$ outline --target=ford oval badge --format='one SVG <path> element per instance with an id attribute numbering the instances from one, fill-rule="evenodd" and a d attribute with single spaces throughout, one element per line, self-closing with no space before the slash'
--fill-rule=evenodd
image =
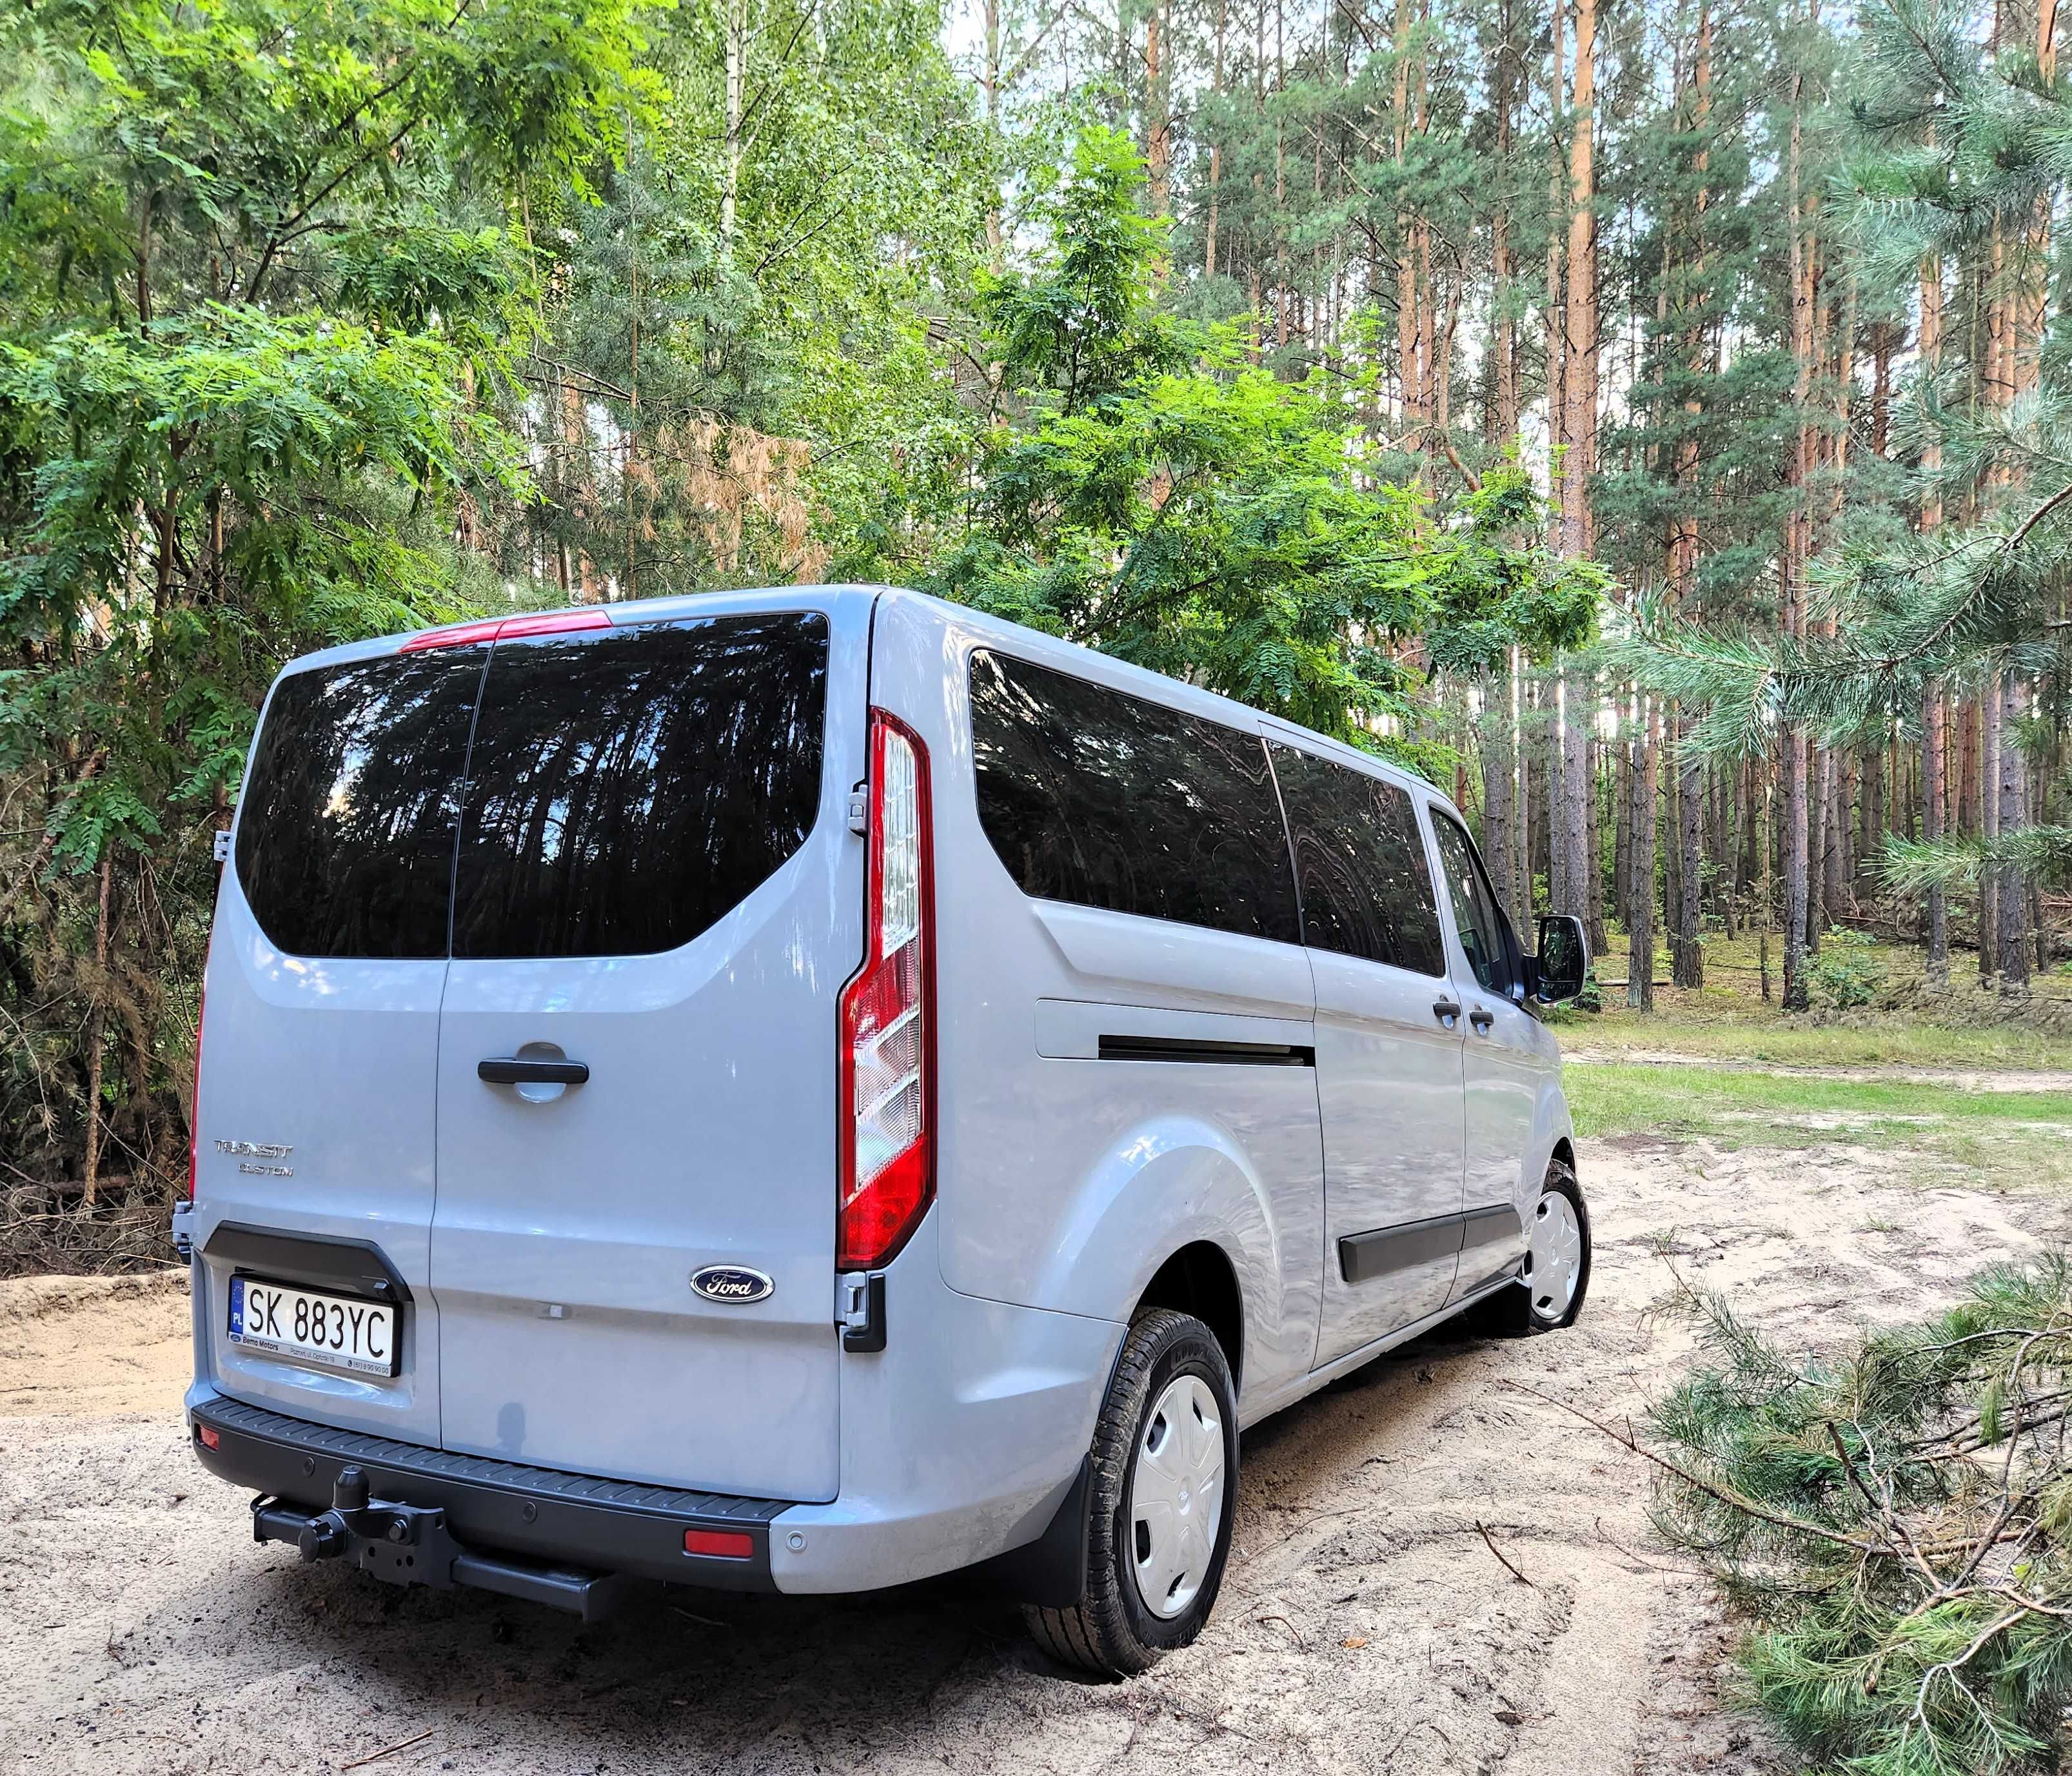
<path id="1" fill-rule="evenodd" d="M 729 1305 L 745 1305 L 765 1300 L 774 1293 L 774 1281 L 767 1274 L 752 1268 L 727 1264 L 713 1264 L 699 1269 L 690 1276 L 691 1288 L 709 1301 Z"/>

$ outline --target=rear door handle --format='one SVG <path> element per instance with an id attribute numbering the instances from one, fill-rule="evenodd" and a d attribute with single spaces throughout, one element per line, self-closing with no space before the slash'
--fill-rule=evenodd
<path id="1" fill-rule="evenodd" d="M 478 1077 L 484 1082 L 497 1084 L 541 1083 L 582 1084 L 588 1080 L 590 1071 L 586 1063 L 573 1060 L 527 1059 L 509 1057 L 485 1059 L 478 1063 Z"/>
<path id="2" fill-rule="evenodd" d="M 1486 1009 L 1478 1007 L 1470 1012 L 1469 1020 L 1479 1033 L 1487 1034 L 1492 1027 L 1494 1021 L 1494 1013 Z"/>
<path id="3" fill-rule="evenodd" d="M 1435 1015 L 1448 1030 L 1454 1028 L 1462 1008 L 1459 1001 L 1448 998 L 1441 998 L 1433 1002 L 1433 1009 Z"/>

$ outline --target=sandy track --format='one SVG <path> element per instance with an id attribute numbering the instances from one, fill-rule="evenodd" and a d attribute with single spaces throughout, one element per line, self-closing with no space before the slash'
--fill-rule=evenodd
<path id="1" fill-rule="evenodd" d="M 1587 1145 L 1581 1169 L 1597 1221 L 1598 1272 L 1583 1326 L 1566 1336 L 1517 1342 L 1427 1342 L 1357 1375 L 1247 1437 L 1236 1555 L 1215 1624 L 1198 1646 L 1129 1685 L 1093 1686 L 1059 1674 L 1023 1640 L 1012 1611 L 954 1581 L 831 1602 L 680 1593 L 643 1602 L 598 1630 L 475 1593 L 397 1593 L 247 1540 L 243 1496 L 204 1474 L 187 1456 L 177 1413 L 187 1305 L 173 1286 L 0 1284 L 0 1768 L 27 1773 L 335 1771 L 401 1743 L 374 1771 L 821 1773 L 1283 1771 L 1778 1772 L 1795 1766 L 1720 1698 L 1726 1634 L 1703 1585 L 1647 1544 L 1645 1478 L 1630 1457 L 1556 1408 L 1506 1386 L 1519 1382 L 1616 1415 L 1638 1407 L 1692 1352 L 1684 1324 L 1658 1311 L 1675 1264 L 1789 1341 L 1827 1343 L 1857 1320 L 1913 1314 L 1980 1264 L 2065 1235 L 2072 1215 L 2046 1198 L 1910 1185 L 1890 1160 L 1833 1153 L 1732 1153 L 1639 1138 Z M 105 1355 L 80 1355 L 92 1298 L 115 1296 L 93 1318 L 115 1342 Z M 1483 1544 L 1478 1522 L 1531 1583 L 1516 1581 Z"/>

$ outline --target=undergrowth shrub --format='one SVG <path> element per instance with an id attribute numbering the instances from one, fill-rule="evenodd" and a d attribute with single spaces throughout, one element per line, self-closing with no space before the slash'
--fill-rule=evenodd
<path id="1" fill-rule="evenodd" d="M 1718 1297 L 1691 1295 L 1713 1357 L 1659 1404 L 1650 1418 L 1653 1457 L 1661 1465 L 1654 1514 L 1665 1540 L 1704 1564 L 1750 1625 L 1740 1657 L 1752 1696 L 1792 1743 L 1827 1769 L 1860 1776 L 1996 1776 L 2058 1768 L 2061 1720 L 2072 1698 L 2072 1468 L 2066 1457 L 2066 1412 L 2072 1404 L 2072 1263 L 2062 1253 L 2029 1267 L 1995 1268 L 1975 1279 L 1956 1309 L 1920 1325 L 1872 1334 L 1827 1363 L 1798 1364 L 1742 1326 Z"/>

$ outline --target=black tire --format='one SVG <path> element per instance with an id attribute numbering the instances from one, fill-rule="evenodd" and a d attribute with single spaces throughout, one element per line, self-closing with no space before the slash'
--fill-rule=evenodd
<path id="1" fill-rule="evenodd" d="M 1527 1258 L 1527 1273 L 1519 1284 L 1504 1288 L 1470 1311 L 1474 1329 L 1493 1336 L 1523 1337 L 1563 1330 L 1574 1324 L 1583 1307 L 1590 1280 L 1592 1258 L 1591 1229 L 1588 1207 L 1572 1167 L 1558 1158 L 1551 1161 L 1543 1185 L 1542 1202 L 1550 1193 L 1564 1195 L 1572 1207 L 1581 1236 L 1581 1260 L 1575 1291 L 1564 1308 L 1554 1312 L 1544 1309 L 1536 1297 L 1530 1273 L 1531 1254 Z"/>
<path id="2" fill-rule="evenodd" d="M 1239 1453 L 1234 1389 L 1226 1357 L 1215 1336 L 1201 1321 L 1170 1309 L 1150 1309 L 1135 1319 L 1124 1341 L 1099 1418 L 1091 1453 L 1092 1487 L 1088 1516 L 1086 1593 L 1076 1606 L 1063 1609 L 1026 1606 L 1025 1616 L 1037 1644 L 1059 1662 L 1103 1676 L 1120 1677 L 1143 1672 L 1170 1651 L 1194 1641 L 1213 1608 L 1227 1559 L 1235 1511 Z M 1132 1487 L 1139 1444 L 1152 1432 L 1152 1410 L 1172 1382 L 1190 1374 L 1204 1381 L 1219 1410 L 1223 1445 L 1223 1500 L 1211 1555 L 1191 1601 L 1170 1618 L 1154 1614 L 1141 1595 L 1134 1559 Z"/>

